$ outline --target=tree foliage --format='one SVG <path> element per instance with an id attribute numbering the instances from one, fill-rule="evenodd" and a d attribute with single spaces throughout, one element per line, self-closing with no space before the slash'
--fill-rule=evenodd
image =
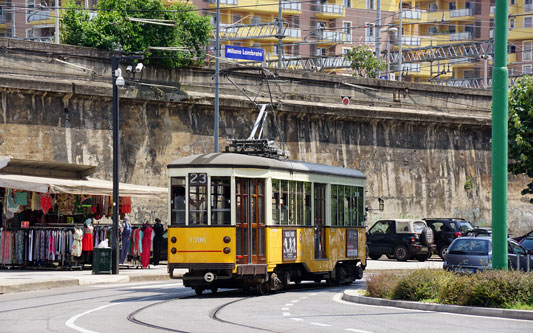
<path id="1" fill-rule="evenodd" d="M 385 64 L 381 60 L 376 58 L 372 50 L 370 50 L 367 46 L 363 45 L 359 45 L 351 48 L 345 55 L 345 59 L 351 63 L 351 67 L 354 71 L 354 76 L 359 76 L 363 77 L 376 78 L 378 71 L 385 70 Z"/>
<path id="2" fill-rule="evenodd" d="M 108 50 L 121 50 L 126 53 L 141 52 L 154 63 L 173 68 L 192 64 L 200 61 L 204 58 L 206 48 L 212 28 L 208 17 L 199 15 L 193 6 L 189 4 L 176 4 L 167 7 L 163 6 L 160 0 L 98 0 L 97 15 L 92 17 L 72 0 L 69 0 L 61 20 L 61 41 L 66 44 L 93 47 Z M 129 21 L 128 17 L 169 20 L 175 22 L 177 26 L 167 26 Z M 149 47 L 183 47 L 190 51 L 156 51 L 148 50 Z"/>
<path id="3" fill-rule="evenodd" d="M 522 192 L 522 195 L 533 194 L 533 78 L 526 76 L 522 78 L 511 88 L 509 96 L 509 125 L 508 129 L 509 151 L 509 169 L 514 174 L 525 174 L 532 180 Z M 533 204 L 533 198 L 529 200 Z"/>

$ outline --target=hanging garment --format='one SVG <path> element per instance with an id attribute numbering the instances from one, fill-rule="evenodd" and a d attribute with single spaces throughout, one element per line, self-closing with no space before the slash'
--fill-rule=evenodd
<path id="1" fill-rule="evenodd" d="M 126 214 L 131 213 L 131 208 L 132 204 L 131 197 L 119 197 L 119 201 L 120 205 L 119 207 L 120 209 L 120 213 Z"/>
<path id="2" fill-rule="evenodd" d="M 17 204 L 13 198 L 12 192 L 11 189 L 8 189 L 7 198 L 7 210 L 12 213 L 15 213 L 19 211 L 20 210 L 20 206 Z"/>
<path id="3" fill-rule="evenodd" d="M 76 257 L 80 257 L 82 253 L 82 241 L 84 237 L 84 233 L 82 229 L 80 228 L 75 228 L 75 230 L 73 236 L 73 240 L 71 250 L 71 254 Z"/>
<path id="4" fill-rule="evenodd" d="M 124 221 L 124 226 L 122 234 L 122 246 L 120 256 L 120 263 L 123 264 L 126 259 L 129 250 L 131 231 L 131 227 L 126 218 Z"/>
<path id="5" fill-rule="evenodd" d="M 40 210 L 41 208 L 41 194 L 37 192 L 33 192 L 32 194 L 31 201 L 31 210 L 33 211 Z"/>
<path id="6" fill-rule="evenodd" d="M 93 232 L 94 228 L 90 225 L 86 225 L 84 229 L 84 233 L 82 243 L 82 250 L 85 251 L 93 251 L 94 246 L 93 239 Z"/>
<path id="7" fill-rule="evenodd" d="M 16 195 L 16 199 L 17 205 L 26 206 L 28 203 L 28 193 L 26 192 L 17 192 Z"/>
<path id="8" fill-rule="evenodd" d="M 163 225 L 160 223 L 156 223 L 153 228 L 154 235 L 153 242 L 153 263 L 154 265 L 158 265 L 160 260 L 161 248 L 162 243 L 163 239 L 164 229 Z"/>
<path id="9" fill-rule="evenodd" d="M 51 199 L 49 195 L 47 194 L 45 194 L 41 196 L 41 207 L 44 213 L 44 214 L 48 214 L 49 211 L 52 207 Z"/>
<path id="10" fill-rule="evenodd" d="M 152 228 L 148 225 L 147 224 L 143 232 L 142 245 L 142 267 L 144 268 L 148 267 L 150 258 L 151 239 L 152 233 Z"/>

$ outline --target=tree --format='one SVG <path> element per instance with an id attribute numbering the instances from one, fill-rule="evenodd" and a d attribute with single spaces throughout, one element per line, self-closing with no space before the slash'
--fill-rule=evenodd
<path id="1" fill-rule="evenodd" d="M 511 88 L 509 96 L 509 124 L 508 130 L 509 152 L 509 169 L 514 174 L 525 174 L 532 180 L 522 192 L 522 195 L 533 194 L 533 79 L 529 76 L 524 76 L 516 82 L 516 84 Z M 533 197 L 530 201 L 533 205 Z"/>
<path id="2" fill-rule="evenodd" d="M 363 77 L 376 78 L 378 71 L 385 70 L 385 64 L 381 60 L 376 58 L 374 54 L 367 46 L 363 45 L 359 45 L 350 49 L 345 56 L 345 59 L 351 63 L 351 67 L 354 71 L 354 76 L 359 76 Z"/>
<path id="3" fill-rule="evenodd" d="M 127 53 L 138 52 L 144 52 L 145 56 L 153 63 L 173 68 L 200 62 L 204 59 L 206 48 L 212 28 L 208 17 L 199 15 L 193 6 L 189 4 L 177 4 L 167 7 L 163 6 L 160 0 L 98 0 L 97 15 L 93 17 L 86 11 L 76 4 L 74 0 L 69 0 L 61 21 L 61 41 L 65 44 L 93 47 L 109 50 L 115 50 L 119 49 Z M 177 26 L 167 26 L 130 21 L 127 17 L 168 20 L 175 22 Z M 189 51 L 151 51 L 148 47 L 183 47 Z"/>

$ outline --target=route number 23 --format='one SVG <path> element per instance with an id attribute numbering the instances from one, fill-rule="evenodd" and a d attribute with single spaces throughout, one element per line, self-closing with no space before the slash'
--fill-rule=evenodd
<path id="1" fill-rule="evenodd" d="M 196 184 L 196 185 L 200 184 L 204 185 L 207 184 L 207 174 L 205 173 L 190 173 L 189 176 L 189 183 L 192 184 Z"/>

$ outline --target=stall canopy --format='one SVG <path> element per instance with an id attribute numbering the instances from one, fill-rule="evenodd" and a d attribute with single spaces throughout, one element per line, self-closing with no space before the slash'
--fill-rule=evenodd
<path id="1" fill-rule="evenodd" d="M 47 193 L 62 193 L 112 196 L 113 190 L 113 182 L 89 177 L 85 176 L 94 173 L 95 167 L 81 165 L 50 162 L 46 162 L 23 160 L 16 160 L 4 156 L 0 156 L 0 187 L 10 188 L 20 190 Z M 120 183 L 119 188 L 120 196 L 153 199 L 160 199 L 165 198 L 168 192 L 167 188 Z M 50 175 L 45 178 L 39 175 Z"/>

